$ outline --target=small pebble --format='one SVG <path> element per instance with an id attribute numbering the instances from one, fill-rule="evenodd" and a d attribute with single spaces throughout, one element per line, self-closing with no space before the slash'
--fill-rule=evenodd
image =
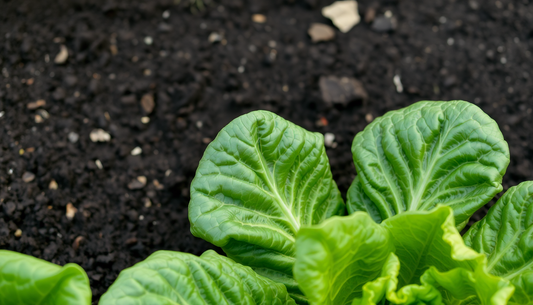
<path id="1" fill-rule="evenodd" d="M 25 172 L 22 177 L 22 180 L 27 183 L 32 182 L 35 178 L 35 174 L 34 174 L 30 172 Z"/>
<path id="2" fill-rule="evenodd" d="M 98 168 L 101 170 L 103 169 L 103 166 L 100 160 L 98 159 L 96 159 L 95 162 L 95 164 L 97 167 Z"/>
<path id="3" fill-rule="evenodd" d="M 46 110 L 42 109 L 38 109 L 40 110 L 37 110 L 37 113 L 44 119 L 49 119 L 50 115 L 49 114 Z"/>
<path id="4" fill-rule="evenodd" d="M 208 40 L 211 43 L 220 42 L 222 40 L 222 36 L 219 34 L 215 32 L 213 32 L 209 35 Z"/>
<path id="5" fill-rule="evenodd" d="M 36 114 L 34 118 L 35 122 L 36 123 L 40 123 L 44 122 L 44 120 L 41 116 L 37 114 L 37 116 Z"/>
<path id="6" fill-rule="evenodd" d="M 145 113 L 150 114 L 154 109 L 155 105 L 154 98 L 152 94 L 146 94 L 142 96 L 141 101 L 141 105 L 145 112 Z"/>
<path id="7" fill-rule="evenodd" d="M 66 217 L 70 220 L 72 220 L 74 217 L 77 211 L 77 208 L 74 207 L 72 203 L 69 202 L 66 207 Z"/>
<path id="8" fill-rule="evenodd" d="M 196 124 L 197 128 L 200 129 L 203 127 L 203 122 L 201 121 L 197 121 Z"/>
<path id="9" fill-rule="evenodd" d="M 132 190 L 139 189 L 143 188 L 146 184 L 147 182 L 147 178 L 144 176 L 138 176 L 137 178 L 128 183 L 128 188 Z"/>
<path id="10" fill-rule="evenodd" d="M 0 118 L 2 118 L 5 114 L 5 112 L 4 111 L 0 111 Z"/>
<path id="11" fill-rule="evenodd" d="M 365 115 L 365 119 L 367 122 L 368 123 L 372 122 L 373 120 L 373 115 L 370 113 L 369 113 Z"/>
<path id="12" fill-rule="evenodd" d="M 152 37 L 150 36 L 146 36 L 144 39 L 144 43 L 147 45 L 152 45 L 153 41 Z"/>
<path id="13" fill-rule="evenodd" d="M 150 122 L 150 118 L 146 116 L 141 118 L 141 122 L 144 124 L 148 124 Z"/>
<path id="14" fill-rule="evenodd" d="M 110 134 L 105 131 L 101 129 L 96 129 L 92 131 L 91 130 L 90 137 L 91 141 L 94 142 L 109 142 L 111 138 Z"/>
<path id="15" fill-rule="evenodd" d="M 335 135 L 332 133 L 326 133 L 324 136 L 324 142 L 325 146 L 330 147 L 332 147 L 334 145 Z"/>
<path id="16" fill-rule="evenodd" d="M 312 23 L 308 31 L 308 33 L 311 38 L 313 43 L 316 43 L 322 41 L 327 41 L 332 40 L 335 36 L 335 29 L 325 24 L 317 23 Z"/>
<path id="17" fill-rule="evenodd" d="M 74 132 L 71 132 L 68 134 L 68 138 L 71 143 L 75 143 L 79 140 L 79 136 L 78 134 Z"/>
<path id="18" fill-rule="evenodd" d="M 399 75 L 395 75 L 393 78 L 393 82 L 396 88 L 396 90 L 398 93 L 402 93 L 403 91 L 403 86 L 401 82 L 401 80 Z"/>
<path id="19" fill-rule="evenodd" d="M 172 170 L 171 169 L 167 169 L 165 172 L 165 176 L 167 177 L 171 175 L 170 174 L 172 173 Z"/>
<path id="20" fill-rule="evenodd" d="M 142 148 L 138 147 L 136 147 L 131 151 L 131 155 L 136 156 L 136 155 L 140 155 L 142 152 Z"/>
<path id="21" fill-rule="evenodd" d="M 148 208 L 152 206 L 152 203 L 150 199 L 148 198 L 143 198 L 144 204 L 145 207 Z"/>
<path id="22" fill-rule="evenodd" d="M 267 19 L 266 16 L 265 16 L 261 14 L 255 14 L 253 15 L 252 16 L 252 21 L 256 23 L 265 23 Z"/>
<path id="23" fill-rule="evenodd" d="M 19 237 L 21 237 L 22 233 L 21 229 L 17 229 L 14 234 L 14 236 L 18 238 Z"/>
<path id="24" fill-rule="evenodd" d="M 357 1 L 349 0 L 344 1 L 337 1 L 330 5 L 322 9 L 322 15 L 327 18 L 331 19 L 333 23 L 341 32 L 345 33 L 349 31 L 356 25 L 360 22 L 360 16 L 358 12 L 358 5 Z"/>
<path id="25" fill-rule="evenodd" d="M 46 101 L 43 99 L 36 100 L 38 101 L 28 103 L 27 106 L 28 109 L 33 110 L 42 107 L 46 105 Z"/>
<path id="26" fill-rule="evenodd" d="M 67 60 L 69 55 L 68 50 L 65 45 L 61 45 L 60 47 L 60 51 L 56 56 L 54 60 L 55 63 L 58 64 L 64 64 Z"/>
<path id="27" fill-rule="evenodd" d="M 167 10 L 165 10 L 162 14 L 162 18 L 167 19 L 170 17 L 170 12 Z"/>
<path id="28" fill-rule="evenodd" d="M 54 190 L 58 189 L 58 185 L 56 181 L 53 179 L 52 179 L 49 184 L 49 188 L 50 190 Z"/>
<path id="29" fill-rule="evenodd" d="M 153 184 L 157 191 L 158 190 L 162 190 L 164 189 L 164 185 L 160 184 L 160 183 L 156 178 L 153 182 Z"/>

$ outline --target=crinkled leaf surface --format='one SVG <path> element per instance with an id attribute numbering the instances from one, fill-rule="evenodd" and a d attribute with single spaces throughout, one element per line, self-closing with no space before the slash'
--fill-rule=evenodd
<path id="1" fill-rule="evenodd" d="M 486 217 L 472 226 L 464 237 L 465 243 L 477 251 L 486 254 L 488 258 L 488 269 L 490 273 L 508 279 L 515 286 L 516 290 L 511 301 L 520 304 L 533 304 L 533 182 L 529 181 L 510 188 L 489 211 Z"/>
<path id="2" fill-rule="evenodd" d="M 502 177 L 509 163 L 509 149 L 495 121 L 476 106 L 465 101 L 435 102 L 423 101 L 399 110 L 389 112 L 383 116 L 376 119 L 354 138 L 352 149 L 355 164 L 362 190 L 375 205 L 382 219 L 407 211 L 428 210 L 439 204 L 450 206 L 454 211 L 457 224 L 462 224 L 480 207 L 486 203 L 496 194 L 502 190 Z M 351 211 L 362 210 L 374 215 L 374 211 L 367 208 L 368 204 L 363 202 L 349 201 L 348 206 Z M 362 194 L 351 198 L 361 198 Z"/>
<path id="3" fill-rule="evenodd" d="M 393 250 L 393 246 L 386 229 L 377 224 L 365 212 L 358 212 L 346 217 L 333 217 L 316 226 L 301 228 L 297 235 L 296 248 L 296 262 L 294 268 L 294 275 L 301 289 L 308 298 L 310 304 L 333 304 L 337 305 L 352 304 L 353 298 L 361 298 L 363 293 L 363 285 L 379 277 L 382 273 L 383 268 Z"/>
<path id="4" fill-rule="evenodd" d="M 354 213 L 358 211 L 365 211 L 373 218 L 376 223 L 381 223 L 383 220 L 377 207 L 372 201 L 364 192 L 359 176 L 356 176 L 354 180 L 349 188 L 347 192 L 347 210 L 349 214 Z"/>
<path id="5" fill-rule="evenodd" d="M 302 225 L 317 224 L 334 215 L 342 215 L 345 209 L 343 201 L 332 177 L 321 134 L 309 132 L 268 111 L 255 111 L 238 118 L 222 129 L 214 141 L 209 144 L 201 160 L 191 187 L 191 201 L 189 207 L 189 216 L 192 234 L 221 247 L 234 261 L 256 268 L 259 273 L 286 284 L 294 298 L 302 297 L 292 276 L 295 251 L 295 236 Z"/>
<path id="6" fill-rule="evenodd" d="M 422 302 L 426 304 L 459 304 L 463 302 L 475 300 L 480 304 L 488 304 L 493 305 L 506 304 L 513 292 L 514 288 L 507 280 L 489 274 L 486 270 L 486 257 L 466 246 L 455 226 L 453 212 L 449 206 L 440 206 L 430 211 L 407 212 L 385 220 L 381 223 L 389 232 L 392 241 L 396 249 L 395 253 L 400 262 L 400 271 L 398 277 L 398 283 L 399 291 L 388 294 L 387 299 L 396 304 L 418 304 Z"/>
<path id="7" fill-rule="evenodd" d="M 90 289 L 89 280 L 84 270 L 79 266 L 75 264 L 67 264 L 62 267 L 52 263 L 27 255 L 6 250 L 0 250 L 0 304 L 5 305 L 40 305 L 71 304 L 90 305 L 92 294 Z"/>
<path id="8" fill-rule="evenodd" d="M 116 304 L 131 304 L 188 305 L 262 304 L 288 305 L 296 303 L 289 296 L 284 285 L 276 283 L 269 279 L 256 274 L 251 268 L 239 264 L 228 258 L 209 250 L 199 257 L 185 253 L 170 251 L 160 251 L 156 252 L 146 259 L 130 268 L 123 270 L 115 282 L 102 297 L 99 303 L 101 305 Z"/>

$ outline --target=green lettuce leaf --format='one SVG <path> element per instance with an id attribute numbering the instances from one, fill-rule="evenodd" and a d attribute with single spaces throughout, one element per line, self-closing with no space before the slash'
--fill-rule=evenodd
<path id="1" fill-rule="evenodd" d="M 400 262 L 400 271 L 398 277 L 398 284 L 399 290 L 388 294 L 386 299 L 396 304 L 418 304 L 422 302 L 426 304 L 460 304 L 464 302 L 475 302 L 486 305 L 493 305 L 506 304 L 515 288 L 505 279 L 489 274 L 486 269 L 487 260 L 485 255 L 477 252 L 466 246 L 455 225 L 453 211 L 449 206 L 439 206 L 431 211 L 407 212 L 385 220 L 381 223 L 389 232 L 392 241 L 396 249 L 395 253 Z"/>
<path id="2" fill-rule="evenodd" d="M 6 250 L 0 250 L 0 304 L 5 305 L 20 305 L 71 304 L 90 305 L 92 294 L 90 287 L 89 280 L 84 270 L 79 266 L 75 264 L 67 264 L 62 267 L 52 263 L 27 255 Z"/>
<path id="3" fill-rule="evenodd" d="M 533 181 L 528 181 L 511 188 L 502 196 L 483 219 L 472 226 L 464 236 L 465 243 L 477 251 L 484 254 L 488 257 L 488 271 L 492 274 L 499 276 L 508 280 L 517 288 L 510 302 L 521 304 L 533 304 Z"/>
<path id="4" fill-rule="evenodd" d="M 353 298 L 360 298 L 363 293 L 363 286 L 368 282 L 377 278 L 382 274 L 382 270 L 393 250 L 393 246 L 385 229 L 373 221 L 367 213 L 359 212 L 346 217 L 333 217 L 316 226 L 306 227 L 301 228 L 297 235 L 296 246 L 296 262 L 294 266 L 294 275 L 301 289 L 308 298 L 310 304 L 333 304 L 337 305 L 352 304 Z"/>
<path id="5" fill-rule="evenodd" d="M 226 254 L 237 262 L 255 268 L 258 273 L 285 284 L 293 296 L 298 299 L 303 297 L 291 275 L 295 257 L 295 237 L 300 227 L 319 223 L 334 215 L 345 214 L 345 207 L 337 186 L 332 177 L 321 134 L 309 132 L 268 111 L 255 111 L 238 118 L 222 129 L 214 141 L 209 144 L 201 160 L 191 187 L 191 199 L 189 207 L 189 217 L 193 234 L 222 248 Z"/>
<path id="6" fill-rule="evenodd" d="M 213 305 L 240 304 L 255 304 L 292 305 L 296 303 L 290 298 L 284 285 L 274 282 L 269 279 L 256 274 L 251 268 L 239 264 L 209 249 L 199 257 L 190 254 L 171 251 L 160 251 L 156 252 L 143 261 L 121 272 L 118 278 L 100 300 L 99 305 L 124 304 L 134 304 L 181 305 L 185 304 L 198 305 L 209 304 Z"/>
<path id="7" fill-rule="evenodd" d="M 352 147 L 353 156 L 359 179 L 360 186 L 353 186 L 359 195 L 350 197 L 347 204 L 350 211 L 368 211 L 375 219 L 374 210 L 379 211 L 380 218 L 385 219 L 405 211 L 429 210 L 438 204 L 450 206 L 454 211 L 457 224 L 464 225 L 470 216 L 502 189 L 502 177 L 509 163 L 509 151 L 496 122 L 475 105 L 463 101 L 435 102 L 424 101 L 396 111 L 391 111 L 374 121 L 355 137 Z M 368 209 L 369 203 L 361 201 L 365 194 L 374 204 L 376 209 Z"/>

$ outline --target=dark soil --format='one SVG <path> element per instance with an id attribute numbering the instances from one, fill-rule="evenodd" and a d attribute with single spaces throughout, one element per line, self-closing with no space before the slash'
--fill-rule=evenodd
<path id="1" fill-rule="evenodd" d="M 355 175 L 350 149 L 353 136 L 365 127 L 367 120 L 420 100 L 440 100 L 463 99 L 476 103 L 499 123 L 511 150 L 511 163 L 504 179 L 505 188 L 533 178 L 533 56 L 533 4 L 531 0 L 509 1 L 456 0 L 382 1 L 360 0 L 360 14 L 374 10 L 379 18 L 389 9 L 397 20 L 397 28 L 386 33 L 374 32 L 370 23 L 362 22 L 345 35 L 337 31 L 334 41 L 313 44 L 307 34 L 310 23 L 317 22 L 331 24 L 319 11 L 331 1 L 313 0 L 225 0 L 210 6 L 203 12 L 192 13 L 186 2 L 167 0 L 134 2 L 128 1 L 67 0 L 59 1 L 30 0 L 4 1 L 0 1 L 0 114 L 0 247 L 32 255 L 60 264 L 79 263 L 89 273 L 95 303 L 121 270 L 143 259 L 156 250 L 167 249 L 199 254 L 213 246 L 190 235 L 187 217 L 189 185 L 206 145 L 224 125 L 239 115 L 257 109 L 271 110 L 309 130 L 334 133 L 338 147 L 327 149 L 334 176 L 342 192 L 346 191 Z M 344 106 L 326 104 L 322 99 L 318 83 L 321 76 L 356 77 L 369 94 L 366 103 L 350 103 Z M 112 134 L 109 142 L 95 143 L 90 140 L 90 132 L 98 127 Z M 68 47 L 69 57 L 63 65 L 53 63 L 61 45 Z M 140 104 L 146 94 L 154 96 L 155 109 L 148 114 Z M 127 185 L 138 176 L 146 176 L 145 188 L 130 190 Z M 405 90 L 398 94 L 393 81 L 393 75 L 400 75 Z M 78 209 L 72 221 L 65 216 L 68 202 Z M 251 15 L 262 13 L 268 18 L 265 24 L 253 23 Z M 46 105 L 38 109 L 28 109 L 28 103 L 44 98 Z M 213 32 L 221 34 L 223 41 L 210 44 L 208 37 Z M 142 154 L 133 157 L 130 153 L 134 147 L 142 147 Z M 58 189 L 50 189 L 51 180 L 57 181 Z M 161 16 L 166 9 L 170 14 L 167 20 Z M 151 120 L 147 123 L 140 122 L 145 115 Z M 475 215 L 477 219 L 485 213 L 485 209 Z M 19 228 L 23 235 L 14 237 Z"/>

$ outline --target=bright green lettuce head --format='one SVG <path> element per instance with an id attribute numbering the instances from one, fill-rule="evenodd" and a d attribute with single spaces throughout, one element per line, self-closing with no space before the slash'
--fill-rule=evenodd
<path id="1" fill-rule="evenodd" d="M 355 137 L 352 148 L 357 175 L 348 192 L 346 208 L 332 175 L 321 134 L 309 132 L 268 111 L 255 111 L 237 118 L 224 128 L 206 150 L 191 186 L 189 213 L 192 233 L 222 248 L 227 257 L 208 251 L 200 256 L 170 251 L 160 251 L 123 272 L 98 303 L 105 304 L 249 304 L 384 305 L 388 304 L 479 305 L 533 304 L 533 182 L 526 182 L 510 189 L 490 210 L 487 216 L 471 228 L 463 238 L 457 231 L 466 225 L 471 215 L 502 189 L 502 178 L 509 163 L 509 149 L 496 123 L 475 105 L 462 101 L 445 102 L 420 102 L 403 109 L 392 111 L 377 119 Z M 84 280 L 77 268 L 72 271 L 57 291 L 47 293 L 53 297 L 85 296 L 84 291 L 71 277 Z M 41 289 L 38 284 L 14 286 L 11 280 L 16 270 L 9 266 L 7 278 L 0 271 L 0 285 L 7 283 L 14 292 L 0 290 L 0 304 L 19 304 L 2 301 L 1 296 L 11 295 L 23 297 L 27 290 Z M 36 278 L 55 272 L 57 268 L 36 271 Z"/>

